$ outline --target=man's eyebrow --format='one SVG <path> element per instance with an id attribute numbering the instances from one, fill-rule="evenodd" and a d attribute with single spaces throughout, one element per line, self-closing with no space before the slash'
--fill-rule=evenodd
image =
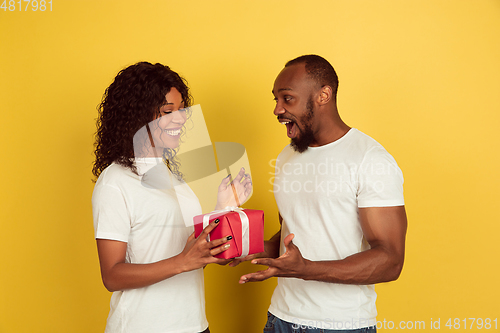
<path id="1" fill-rule="evenodd" d="M 279 90 L 278 88 L 278 93 L 282 91 L 290 91 L 293 89 L 291 88 L 280 88 Z M 274 95 L 274 90 L 272 90 L 272 94 Z"/>

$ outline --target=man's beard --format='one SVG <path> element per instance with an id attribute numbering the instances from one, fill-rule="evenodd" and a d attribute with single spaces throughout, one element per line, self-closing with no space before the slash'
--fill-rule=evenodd
<path id="1" fill-rule="evenodd" d="M 312 96 L 310 96 L 306 105 L 306 113 L 299 119 L 304 129 L 299 129 L 299 133 L 296 137 L 291 139 L 290 145 L 296 152 L 303 153 L 309 146 L 314 140 L 314 135 L 311 126 L 311 121 L 314 115 L 313 106 Z"/>

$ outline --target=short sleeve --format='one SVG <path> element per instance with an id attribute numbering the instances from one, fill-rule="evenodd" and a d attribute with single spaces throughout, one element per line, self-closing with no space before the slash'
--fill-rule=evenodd
<path id="1" fill-rule="evenodd" d="M 124 242 L 128 242 L 131 227 L 130 218 L 125 199 L 120 189 L 114 187 L 109 185 L 100 184 L 96 184 L 92 198 L 92 202 L 95 239 L 105 239 L 116 240 Z"/>
<path id="2" fill-rule="evenodd" d="M 359 174 L 359 184 L 357 196 L 358 204 L 358 208 L 369 207 L 383 207 L 400 206 L 404 205 L 403 186 L 404 181 L 402 172 L 393 157 L 381 146 L 376 146 L 369 150 L 366 154 L 360 166 Z"/>

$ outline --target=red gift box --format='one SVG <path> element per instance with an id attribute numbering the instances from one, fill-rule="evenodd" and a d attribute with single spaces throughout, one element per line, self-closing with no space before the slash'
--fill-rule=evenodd
<path id="1" fill-rule="evenodd" d="M 213 240 L 225 237 L 231 235 L 233 238 L 229 241 L 230 247 L 221 253 L 215 256 L 216 258 L 229 259 L 237 257 L 243 257 L 249 254 L 259 253 L 264 251 L 264 212 L 260 210 L 243 209 L 234 207 L 229 207 L 223 210 L 213 212 L 208 214 L 200 215 L 194 217 L 195 236 L 198 237 L 206 226 L 218 218 L 220 221 L 218 226 L 211 232 L 209 237 Z"/>

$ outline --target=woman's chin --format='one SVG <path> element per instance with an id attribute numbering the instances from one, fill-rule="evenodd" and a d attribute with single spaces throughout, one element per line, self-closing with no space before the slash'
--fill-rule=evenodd
<path id="1" fill-rule="evenodd" d="M 165 144 L 167 145 L 164 145 L 164 148 L 175 149 L 179 147 L 180 143 L 180 136 L 177 138 L 171 138 L 168 143 Z"/>

